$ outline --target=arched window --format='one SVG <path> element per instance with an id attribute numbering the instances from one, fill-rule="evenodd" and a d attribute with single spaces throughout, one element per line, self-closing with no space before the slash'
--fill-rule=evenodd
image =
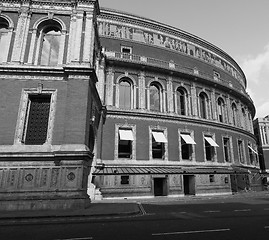
<path id="1" fill-rule="evenodd" d="M 186 93 L 182 88 L 178 88 L 176 92 L 176 102 L 177 104 L 176 109 L 178 114 L 182 115 L 186 115 Z"/>
<path id="2" fill-rule="evenodd" d="M 48 66 L 49 65 L 57 65 L 58 63 L 59 54 L 60 44 L 61 33 L 60 30 L 54 27 L 54 28 L 43 29 L 45 30 L 43 31 L 42 32 L 42 38 L 41 55 L 40 64 Z"/>
<path id="3" fill-rule="evenodd" d="M 222 98 L 218 98 L 217 105 L 218 103 L 218 112 L 217 110 L 218 114 L 218 120 L 221 122 L 225 122 L 225 107 L 224 100 Z"/>
<path id="4" fill-rule="evenodd" d="M 161 111 L 161 91 L 159 85 L 155 83 L 151 84 L 149 89 L 150 91 L 150 110 L 153 111 Z"/>
<path id="5" fill-rule="evenodd" d="M 232 121 L 234 126 L 238 125 L 237 124 L 237 108 L 235 103 L 232 103 Z"/>
<path id="6" fill-rule="evenodd" d="M 206 94 L 204 93 L 200 93 L 199 96 L 199 103 L 200 113 L 200 117 L 206 119 L 208 116 L 208 112 L 207 114 L 208 109 L 207 104 L 208 99 Z"/>
<path id="7" fill-rule="evenodd" d="M 1 51 L 4 51 L 4 50 L 9 48 L 8 34 L 8 30 L 9 24 L 4 18 L 0 17 L 0 41 Z M 5 54 L 3 54 L 3 52 L 0 55 L 0 63 L 4 62 L 6 58 Z"/>
<path id="8" fill-rule="evenodd" d="M 129 81 L 127 80 L 121 80 L 119 84 L 119 107 L 122 108 L 127 109 L 131 109 L 131 85 Z"/>
<path id="9" fill-rule="evenodd" d="M 34 63 L 35 65 L 54 66 L 62 63 L 63 59 L 64 45 L 64 35 L 61 25 L 55 20 L 45 20 L 38 25 L 33 31 L 32 36 L 31 46 L 30 46 L 28 63 Z"/>
<path id="10" fill-rule="evenodd" d="M 247 128 L 246 113 L 244 108 L 242 108 L 242 114 L 241 127 L 246 128 Z"/>

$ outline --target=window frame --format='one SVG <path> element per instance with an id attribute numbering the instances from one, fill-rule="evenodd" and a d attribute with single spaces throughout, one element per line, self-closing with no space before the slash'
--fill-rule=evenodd
<path id="1" fill-rule="evenodd" d="M 122 109 L 133 109 L 133 84 L 131 80 L 130 82 L 130 79 L 126 77 L 125 79 L 124 77 L 120 79 L 118 84 L 119 88 L 118 101 L 118 107 Z M 128 107 L 124 106 L 121 106 L 121 83 L 124 83 L 122 82 L 127 82 L 129 85 L 130 96 L 128 97 L 129 99 L 130 105 Z M 124 103 L 126 99 L 126 96 L 124 96 Z"/>
<path id="2" fill-rule="evenodd" d="M 216 144 L 215 135 L 215 134 L 207 132 L 203 132 L 203 141 L 204 157 L 204 161 L 207 162 L 216 162 L 217 160 L 217 146 L 211 146 L 211 145 L 206 139 L 206 137 L 211 137 Z M 208 159 L 208 154 L 210 154 L 210 159 Z M 211 152 L 208 152 L 209 151 Z"/>
<path id="3" fill-rule="evenodd" d="M 245 157 L 245 152 L 244 139 L 243 141 L 240 137 L 240 139 L 237 139 L 237 143 L 238 159 L 239 163 L 243 164 L 247 163 L 245 161 L 246 158 Z"/>
<path id="4" fill-rule="evenodd" d="M 223 137 L 222 135 L 223 151 L 223 157 L 224 163 L 233 163 L 234 161 L 233 148 L 232 141 L 232 137 L 225 135 Z M 226 159 L 225 154 L 226 156 L 225 150 L 225 146 L 227 146 L 228 156 L 229 158 L 227 162 Z M 228 140 L 227 145 L 225 145 L 225 140 Z"/>
<path id="5" fill-rule="evenodd" d="M 120 184 L 123 185 L 130 185 L 130 176 L 128 175 L 121 175 L 120 178 Z"/>
<path id="6" fill-rule="evenodd" d="M 128 161 L 137 159 L 136 158 L 136 125 L 128 124 L 116 124 L 115 127 L 115 141 L 114 158 L 116 160 L 126 160 Z M 134 141 L 129 140 L 129 144 L 131 144 L 131 150 L 130 157 L 120 157 L 119 155 L 120 139 L 120 130 L 128 130 L 132 131 Z"/>
<path id="7" fill-rule="evenodd" d="M 158 128 L 149 126 L 149 138 L 150 142 L 149 146 L 149 152 L 150 160 L 168 160 L 168 146 L 167 129 L 165 128 L 158 127 L 160 128 Z M 153 136 L 153 132 L 162 132 L 164 136 L 165 137 L 167 142 L 156 142 Z M 153 145 L 155 143 L 159 143 L 160 145 L 161 153 L 162 157 L 160 158 L 152 156 L 154 155 L 153 150 L 154 152 Z"/>
<path id="8" fill-rule="evenodd" d="M 209 113 L 209 106 L 208 102 L 209 100 L 208 95 L 204 92 L 200 92 L 198 96 L 199 102 L 199 114 L 200 118 L 207 119 L 208 119 L 210 114 Z"/>
<path id="9" fill-rule="evenodd" d="M 176 102 L 175 110 L 176 108 L 176 113 L 180 115 L 186 116 L 187 114 L 187 105 L 188 101 L 187 96 L 187 91 L 182 87 L 177 87 L 175 93 L 176 99 L 175 104 Z"/>
<path id="10" fill-rule="evenodd" d="M 193 162 L 195 161 L 195 144 L 189 144 L 185 143 L 184 145 L 189 145 L 187 146 L 189 149 L 189 159 L 183 158 L 182 152 L 183 154 L 182 146 L 184 141 L 181 135 L 182 134 L 186 134 L 190 135 L 190 136 L 194 141 L 194 131 L 185 129 L 178 129 L 178 133 L 179 151 L 179 157 L 180 161 Z"/>
<path id="11" fill-rule="evenodd" d="M 149 89 L 149 110 L 153 112 L 162 112 L 162 89 L 161 85 L 156 82 L 152 82 L 151 84 L 150 82 Z M 158 110 L 157 107 L 155 105 L 156 100 L 155 102 L 154 100 L 154 104 L 150 104 L 152 103 L 151 98 L 152 100 L 151 95 L 151 87 L 155 87 L 157 89 L 158 97 L 159 98 L 158 101 Z M 154 108 L 150 107 L 153 105 L 154 105 Z"/>
<path id="12" fill-rule="evenodd" d="M 4 42 L 5 46 L 4 48 L 2 45 L 1 49 L 1 53 L 0 64 L 6 63 L 8 60 L 9 51 L 11 47 L 11 40 L 14 27 L 14 25 L 10 18 L 2 14 L 0 17 L 0 19 L 3 19 L 3 27 L 1 28 L 0 29 L 0 44 Z M 1 29 L 5 29 L 6 30 L 2 30 L 1 32 Z M 2 31 L 3 34 L 1 34 Z M 4 26 L 5 25 L 7 26 Z"/>
<path id="13" fill-rule="evenodd" d="M 56 107 L 57 90 L 53 89 L 43 89 L 43 85 L 41 83 L 38 88 L 27 89 L 23 89 L 22 92 L 19 110 L 15 136 L 14 144 L 23 145 L 25 145 L 25 132 L 28 119 L 29 116 L 27 112 L 30 99 L 30 95 L 36 95 L 40 94 L 51 95 L 50 103 L 50 107 L 48 120 L 47 133 L 47 137 L 45 143 L 41 145 L 47 145 L 52 143 L 52 139 L 54 123 Z M 28 145 L 26 146 L 30 146 L 32 145 Z"/>

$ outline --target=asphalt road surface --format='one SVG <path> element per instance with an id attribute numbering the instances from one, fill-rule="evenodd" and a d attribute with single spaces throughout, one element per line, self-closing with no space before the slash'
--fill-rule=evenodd
<path id="1" fill-rule="evenodd" d="M 190 203 L 178 203 L 177 201 L 143 202 L 139 204 L 141 208 L 141 214 L 137 216 L 119 217 L 108 217 L 85 219 L 81 218 L 79 222 L 67 223 L 56 223 L 52 220 L 50 223 L 42 224 L 38 223 L 29 225 L 0 226 L 0 240 L 7 240 L 19 239 L 32 240 L 96 240 L 100 239 L 143 240 L 147 240 L 152 239 L 157 240 L 161 240 L 209 239 L 222 240 L 226 239 L 245 240 L 269 239 L 269 197 L 264 198 L 240 199 L 228 200 L 222 199 L 203 201 L 194 201 Z"/>

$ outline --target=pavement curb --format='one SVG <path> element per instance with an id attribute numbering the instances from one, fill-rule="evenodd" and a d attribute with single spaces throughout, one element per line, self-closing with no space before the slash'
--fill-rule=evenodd
<path id="1" fill-rule="evenodd" d="M 142 215 L 143 213 L 141 210 L 141 208 L 138 203 L 134 203 L 136 204 L 136 209 L 128 211 L 120 212 L 108 212 L 88 214 L 87 213 L 83 214 L 59 214 L 47 216 L 8 216 L 0 217 L 0 226 L 19 225 L 30 224 L 32 224 L 30 225 L 43 223 L 44 224 L 65 223 L 82 222 L 86 222 L 94 219 L 98 219 L 113 218 L 128 216 Z"/>

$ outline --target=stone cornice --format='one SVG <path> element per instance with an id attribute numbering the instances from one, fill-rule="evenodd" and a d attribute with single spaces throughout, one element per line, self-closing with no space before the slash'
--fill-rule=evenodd
<path id="1" fill-rule="evenodd" d="M 110 9 L 105 8 L 101 8 L 101 14 L 99 17 L 100 20 L 105 19 L 123 22 L 123 23 L 132 24 L 146 28 L 148 28 L 165 33 L 170 34 L 177 37 L 185 39 L 185 40 L 198 45 L 215 53 L 233 64 L 238 70 L 243 77 L 245 82 L 246 82 L 244 73 L 241 68 L 234 59 L 221 49 L 207 41 L 192 34 L 182 30 L 162 23 L 143 17 L 138 16 L 128 13 Z"/>
<path id="2" fill-rule="evenodd" d="M 237 133 L 246 135 L 254 139 L 256 139 L 256 137 L 252 133 L 242 129 L 228 124 L 216 122 L 216 121 L 198 118 L 197 117 L 185 116 L 181 116 L 173 114 L 165 113 L 153 113 L 146 110 L 135 110 L 127 111 L 115 109 L 108 107 L 107 112 L 107 120 L 110 116 L 114 116 L 117 118 L 124 118 L 125 120 L 129 118 L 133 120 L 135 118 L 137 118 L 141 120 L 145 119 L 149 119 L 154 122 L 159 122 L 161 126 L 161 122 L 167 123 L 167 121 L 178 123 L 182 122 L 183 125 L 194 124 L 201 125 L 207 128 L 222 129 L 220 130 L 227 131 L 232 131 Z"/>

